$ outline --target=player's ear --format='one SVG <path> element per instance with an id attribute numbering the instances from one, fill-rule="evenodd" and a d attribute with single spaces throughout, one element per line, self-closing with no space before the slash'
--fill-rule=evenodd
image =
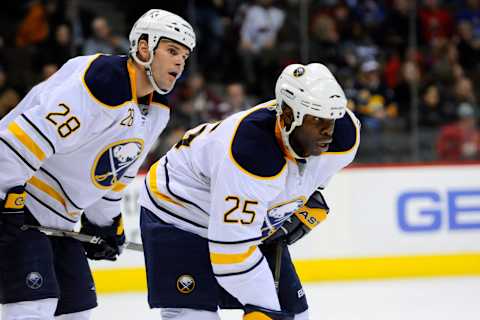
<path id="1" fill-rule="evenodd" d="M 137 54 L 140 60 L 145 62 L 148 61 L 150 53 L 149 54 L 148 41 L 144 39 L 140 39 L 138 45 L 138 49 Z"/>
<path id="2" fill-rule="evenodd" d="M 294 119 L 292 110 L 289 106 L 284 103 L 282 106 L 282 112 L 281 116 L 286 129 L 288 130 L 290 127 Z"/>

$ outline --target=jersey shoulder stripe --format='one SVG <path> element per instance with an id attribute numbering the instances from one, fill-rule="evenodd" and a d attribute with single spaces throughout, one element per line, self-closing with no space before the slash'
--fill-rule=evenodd
<path id="1" fill-rule="evenodd" d="M 84 82 L 87 89 L 93 99 L 103 106 L 109 108 L 116 108 L 121 106 L 125 103 L 133 100 L 135 95 L 133 88 L 135 79 L 130 77 L 130 72 L 128 66 L 128 56 L 97 55 L 88 65 L 84 74 Z"/>
<path id="2" fill-rule="evenodd" d="M 245 172 L 257 178 L 274 178 L 281 173 L 286 164 L 283 153 L 275 138 L 276 112 L 265 108 L 260 108 L 248 113 L 239 123 L 234 134 L 231 145 L 231 154 L 234 162 L 238 166 Z"/>
<path id="3" fill-rule="evenodd" d="M 329 147 L 328 151 L 324 153 L 341 153 L 348 152 L 353 149 L 358 142 L 359 138 L 359 125 L 358 121 L 355 117 L 348 112 L 341 118 L 336 120 L 333 135 L 333 140 Z"/>

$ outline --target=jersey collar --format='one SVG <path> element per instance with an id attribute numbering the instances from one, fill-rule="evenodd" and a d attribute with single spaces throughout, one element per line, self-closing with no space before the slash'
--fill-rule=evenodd
<path id="1" fill-rule="evenodd" d="M 129 58 L 127 62 L 127 68 L 130 80 L 131 92 L 132 96 L 132 100 L 136 103 L 138 103 L 137 90 L 137 85 L 136 83 L 137 79 L 136 74 L 136 70 L 131 59 Z"/>

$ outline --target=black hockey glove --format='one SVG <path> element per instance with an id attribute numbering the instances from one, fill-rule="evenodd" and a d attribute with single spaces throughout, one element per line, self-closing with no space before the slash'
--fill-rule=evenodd
<path id="1" fill-rule="evenodd" d="M 122 250 L 122 247 L 125 242 L 125 237 L 122 218 L 121 214 L 114 218 L 111 226 L 98 226 L 89 221 L 85 215 L 82 215 L 81 222 L 81 228 L 80 232 L 90 235 L 97 236 L 104 240 L 100 243 L 96 244 L 88 243 L 82 243 L 86 252 L 87 258 L 94 260 L 106 260 L 115 261 Z"/>
<path id="2" fill-rule="evenodd" d="M 17 186 L 8 190 L 5 197 L 5 201 L 0 199 L 0 243 L 5 243 L 14 238 L 16 233 L 24 223 L 25 219 L 24 209 L 26 194 L 24 186 Z"/>
<path id="3" fill-rule="evenodd" d="M 263 241 L 264 244 L 270 244 L 281 240 L 285 241 L 289 245 L 293 244 L 307 234 L 328 216 L 329 208 L 324 199 L 321 193 L 317 190 L 311 195 L 306 204 L 296 211 L 294 213 L 284 224 L 268 238 Z"/>
<path id="4" fill-rule="evenodd" d="M 290 313 L 280 311 L 276 311 L 248 304 L 244 306 L 245 312 L 242 320 L 294 320 L 294 315 Z"/>

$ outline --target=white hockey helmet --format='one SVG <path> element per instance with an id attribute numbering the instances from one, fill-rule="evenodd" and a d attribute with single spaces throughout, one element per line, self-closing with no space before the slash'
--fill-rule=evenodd
<path id="1" fill-rule="evenodd" d="M 130 53 L 136 62 L 145 67 L 149 80 L 156 91 L 161 94 L 166 94 L 171 91 L 172 87 L 166 90 L 160 89 L 154 80 L 151 69 L 151 64 L 153 60 L 155 50 L 161 38 L 167 38 L 175 41 L 185 46 L 191 51 L 194 49 L 196 41 L 194 30 L 189 23 L 179 16 L 167 11 L 159 9 L 151 9 L 140 17 L 135 23 L 129 35 L 130 47 Z M 148 45 L 150 53 L 150 59 L 146 62 L 140 60 L 137 56 L 138 44 L 140 37 L 144 34 L 148 36 Z"/>
<path id="2" fill-rule="evenodd" d="M 329 119 L 338 119 L 343 117 L 346 112 L 347 100 L 341 87 L 327 67 L 319 63 L 312 63 L 307 65 L 295 64 L 289 65 L 283 70 L 276 83 L 275 92 L 277 102 L 276 109 L 278 117 L 282 112 L 282 107 L 284 103 L 292 109 L 294 118 L 293 122 L 289 128 L 281 127 L 282 136 L 285 144 L 289 150 L 295 157 L 300 158 L 293 150 L 290 145 L 288 137 L 295 128 L 302 125 L 304 116 L 309 115 L 320 118 Z"/>

